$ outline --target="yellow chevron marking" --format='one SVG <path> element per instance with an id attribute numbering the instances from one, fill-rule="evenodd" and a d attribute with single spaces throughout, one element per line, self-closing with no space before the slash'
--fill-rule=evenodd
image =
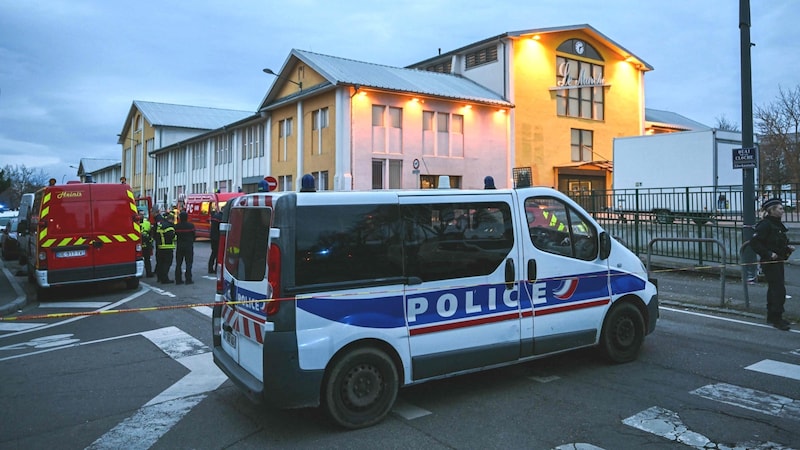
<path id="1" fill-rule="evenodd" d="M 50 205 L 46 206 L 42 209 L 40 220 L 41 220 L 45 219 L 49 212 L 49 206 Z"/>
<path id="2" fill-rule="evenodd" d="M 127 196 L 132 200 L 130 201 L 135 201 L 135 198 L 131 190 L 127 190 Z"/>
<path id="3" fill-rule="evenodd" d="M 139 235 L 134 233 L 130 233 L 129 235 L 128 233 L 128 238 L 132 241 L 137 241 L 140 239 Z"/>
<path id="4" fill-rule="evenodd" d="M 138 233 L 142 232 L 141 231 L 141 227 L 139 223 L 134 223 L 134 230 Z"/>
<path id="5" fill-rule="evenodd" d="M 39 232 L 39 241 L 44 240 L 47 234 L 47 230 L 46 228 Z"/>
<path id="6" fill-rule="evenodd" d="M 98 238 L 99 239 L 103 242 L 108 244 L 112 242 L 112 240 L 106 236 L 102 235 L 99 235 Z"/>
<path id="7" fill-rule="evenodd" d="M 125 236 L 121 235 L 113 235 L 114 239 L 115 239 L 119 242 L 126 242 L 126 240 Z"/>
<path id="8" fill-rule="evenodd" d="M 67 238 L 63 238 L 57 245 L 59 247 L 69 245 L 72 240 L 71 236 Z"/>
<path id="9" fill-rule="evenodd" d="M 80 237 L 82 238 L 77 238 L 75 245 L 79 245 L 83 244 L 86 240 L 87 239 Z"/>
<path id="10" fill-rule="evenodd" d="M 51 192 L 47 192 L 44 197 L 42 203 L 45 204 L 49 202 L 51 198 L 52 193 Z"/>
<path id="11" fill-rule="evenodd" d="M 42 247 L 46 248 L 52 246 L 52 244 L 57 240 L 55 239 L 47 239 L 42 245 Z"/>

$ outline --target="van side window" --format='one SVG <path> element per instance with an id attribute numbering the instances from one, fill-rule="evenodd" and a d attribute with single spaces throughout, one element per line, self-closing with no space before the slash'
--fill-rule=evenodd
<path id="1" fill-rule="evenodd" d="M 430 281 L 492 274 L 504 260 L 513 247 L 514 241 L 510 205 L 500 202 L 476 202 L 474 203 L 450 203 L 415 205 L 404 205 L 401 210 L 403 222 L 403 247 L 406 271 L 406 276 L 414 276 L 426 281 Z"/>
<path id="2" fill-rule="evenodd" d="M 594 227 L 580 214 L 575 209 L 556 199 L 547 197 L 528 198 L 525 203 L 525 207 L 531 241 L 536 248 L 547 252 L 585 260 L 595 260 L 598 255 L 598 244 L 597 233 Z"/>
<path id="3" fill-rule="evenodd" d="M 225 268 L 237 279 L 245 281 L 260 281 L 264 279 L 266 269 L 270 227 L 272 210 L 268 208 L 235 208 L 230 211 L 231 223 L 241 224 L 239 227 L 232 227 L 227 234 Z"/>
<path id="4" fill-rule="evenodd" d="M 372 280 L 402 276 L 400 241 L 398 232 L 399 216 L 397 205 L 376 205 L 346 205 L 301 207 L 297 208 L 296 262 L 295 277 L 297 286 L 324 283 L 336 283 L 360 280 Z"/>

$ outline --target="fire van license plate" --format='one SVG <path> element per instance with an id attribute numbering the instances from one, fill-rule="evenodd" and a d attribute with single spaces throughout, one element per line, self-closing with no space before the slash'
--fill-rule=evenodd
<path id="1" fill-rule="evenodd" d="M 223 336 L 225 340 L 232 348 L 236 348 L 237 344 L 237 336 L 227 331 L 223 332 Z"/>
<path id="2" fill-rule="evenodd" d="M 70 250 L 72 251 L 68 251 L 56 252 L 56 258 L 60 258 L 81 257 L 86 255 L 86 250 Z"/>

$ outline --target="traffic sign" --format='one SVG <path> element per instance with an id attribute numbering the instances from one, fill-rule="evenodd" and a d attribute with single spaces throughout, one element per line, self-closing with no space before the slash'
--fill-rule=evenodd
<path id="1" fill-rule="evenodd" d="M 752 169 L 757 167 L 758 163 L 758 151 L 756 147 L 751 147 L 749 148 L 736 148 L 732 149 L 733 169 Z"/>
<path id="2" fill-rule="evenodd" d="M 271 176 L 264 177 L 268 185 L 268 189 L 270 192 L 275 190 L 277 187 L 278 183 L 276 178 Z"/>

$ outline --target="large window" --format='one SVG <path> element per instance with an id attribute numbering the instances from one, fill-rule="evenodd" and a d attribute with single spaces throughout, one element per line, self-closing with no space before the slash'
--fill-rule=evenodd
<path id="1" fill-rule="evenodd" d="M 192 162 L 192 169 L 201 169 L 206 167 L 206 160 L 205 141 L 200 143 L 196 143 L 191 145 Z"/>
<path id="2" fill-rule="evenodd" d="M 424 281 L 429 281 L 491 274 L 505 261 L 514 244 L 513 228 L 510 205 L 500 202 L 474 202 L 470 203 L 440 203 L 417 205 L 409 205 L 401 207 L 404 265 L 405 276 L 418 277 Z"/>
<path id="3" fill-rule="evenodd" d="M 591 130 L 571 129 L 571 160 L 575 162 L 586 162 L 593 161 L 593 133 Z"/>
<path id="4" fill-rule="evenodd" d="M 232 162 L 233 133 L 228 133 L 226 134 L 218 135 L 213 139 L 214 151 L 214 164 L 218 165 L 230 163 Z"/>
<path id="5" fill-rule="evenodd" d="M 230 223 L 238 225 L 230 228 L 226 239 L 227 255 L 238 255 L 238 257 L 225 257 L 225 267 L 235 278 L 245 281 L 262 281 L 266 273 L 267 261 L 269 228 L 271 224 L 271 218 L 272 210 L 268 208 L 232 208 L 230 214 Z"/>
<path id="6" fill-rule="evenodd" d="M 531 241 L 535 247 L 546 252 L 584 260 L 595 260 L 598 256 L 598 240 L 595 228 L 580 214 L 576 210 L 560 201 L 549 197 L 526 199 L 525 206 Z"/>
<path id="7" fill-rule="evenodd" d="M 402 160 L 388 159 L 373 159 L 372 166 L 372 189 L 383 189 L 388 187 L 388 189 L 398 189 L 402 188 Z M 388 173 L 388 181 L 386 176 Z"/>
<path id="8" fill-rule="evenodd" d="M 374 280 L 402 277 L 402 273 L 398 212 L 398 205 L 333 205 L 329 206 L 297 207 L 297 224 L 304 224 L 297 228 L 295 267 L 296 284 L 300 286 L 314 284 L 345 283 L 357 280 Z"/>
<path id="9" fill-rule="evenodd" d="M 465 55 L 465 69 L 470 69 L 485 64 L 493 62 L 498 60 L 497 44 L 495 44 L 490 46 Z"/>

